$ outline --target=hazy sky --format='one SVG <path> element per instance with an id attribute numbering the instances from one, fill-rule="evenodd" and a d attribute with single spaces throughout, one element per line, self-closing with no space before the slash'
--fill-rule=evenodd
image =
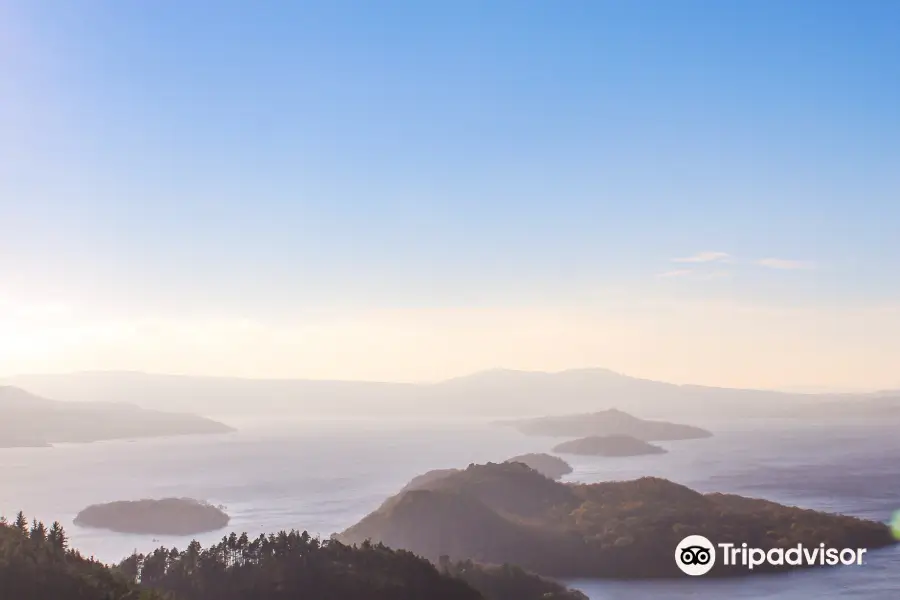
<path id="1" fill-rule="evenodd" d="M 772 387 L 795 385 L 900 387 L 900 56 L 900 3 L 889 1 L 507 1 L 149 2 L 4 0 L 0 13 L 0 374 L 110 368 L 205 374 L 430 380 L 491 367 L 539 369 L 598 366 L 670 381 Z"/>

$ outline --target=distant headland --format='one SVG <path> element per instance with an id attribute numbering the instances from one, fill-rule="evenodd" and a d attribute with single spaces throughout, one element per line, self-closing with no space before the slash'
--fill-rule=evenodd
<path id="1" fill-rule="evenodd" d="M 145 499 L 134 501 L 118 501 L 109 503 L 92 505 L 79 512 L 74 521 L 75 525 L 124 533 L 166 535 L 193 535 L 222 529 L 228 525 L 230 518 L 221 507 L 214 506 L 208 503 L 189 498 L 166 498 L 157 500 Z"/>
<path id="2" fill-rule="evenodd" d="M 499 422 L 498 424 L 511 426 L 526 435 L 562 437 L 575 437 L 625 435 L 644 441 L 668 441 L 707 438 L 712 436 L 712 433 L 698 427 L 661 421 L 644 420 L 616 409 L 611 409 L 593 413 L 543 417 Z"/>
<path id="3" fill-rule="evenodd" d="M 0 386 L 0 410 L 5 418 L 0 423 L 0 448 L 29 447 L 47 447 L 56 443 L 83 443 L 113 440 L 185 435 L 225 433 L 234 432 L 233 428 L 213 420 L 192 414 L 164 412 L 144 409 L 125 403 L 80 402 L 57 401 L 34 395 L 23 389 L 11 386 Z"/>

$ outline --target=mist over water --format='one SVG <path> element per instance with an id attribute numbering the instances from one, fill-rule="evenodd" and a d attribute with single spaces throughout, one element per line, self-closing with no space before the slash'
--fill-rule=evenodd
<path id="1" fill-rule="evenodd" d="M 524 436 L 513 430 L 474 420 L 283 419 L 249 418 L 228 421 L 239 428 L 238 433 L 57 446 L 52 448 L 0 450 L 4 471 L 0 508 L 7 516 L 22 508 L 30 518 L 59 519 L 70 533 L 72 546 L 103 561 L 114 562 L 136 550 L 145 552 L 161 545 L 185 547 L 193 537 L 206 544 L 233 530 L 253 534 L 296 528 L 326 536 L 352 525 L 417 475 L 429 470 L 504 460 L 518 453 L 547 451 L 558 440 Z M 660 443 L 671 451 L 666 455 L 612 459 L 566 456 L 575 471 L 565 480 L 591 482 L 657 475 L 702 491 L 732 492 L 805 507 L 887 521 L 900 505 L 900 442 L 891 423 L 864 421 L 825 425 L 758 419 L 754 420 L 694 422 L 715 432 L 714 438 Z M 836 568 L 729 581 L 689 580 L 658 582 L 571 582 L 595 599 L 630 598 L 745 598 L 801 599 L 811 598 L 894 598 L 900 586 L 900 551 L 893 548 L 868 554 L 865 566 Z M 225 505 L 233 520 L 227 529 L 190 537 L 138 536 L 78 528 L 70 523 L 77 512 L 91 503 L 184 495 Z"/>

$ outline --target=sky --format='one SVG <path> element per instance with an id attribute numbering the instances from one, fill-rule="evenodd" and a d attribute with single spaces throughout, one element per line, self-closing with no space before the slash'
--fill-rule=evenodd
<path id="1" fill-rule="evenodd" d="M 777 388 L 800 386 L 871 389 L 900 386 L 900 241 L 900 4 L 889 1 L 569 1 L 420 2 L 391 0 L 272 3 L 191 0 L 151 2 L 0 0 L 0 375 L 116 369 L 189 374 L 430 381 L 495 367 L 548 370 L 596 366 L 678 383 Z"/>

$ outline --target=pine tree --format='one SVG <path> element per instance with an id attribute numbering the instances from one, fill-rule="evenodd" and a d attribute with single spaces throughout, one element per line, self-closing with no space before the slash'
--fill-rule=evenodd
<path id="1" fill-rule="evenodd" d="M 139 581 L 140 569 L 143 559 L 143 555 L 138 555 L 136 548 L 132 555 L 121 561 L 118 566 L 118 570 L 122 573 L 132 582 L 136 583 Z"/>
<path id="2" fill-rule="evenodd" d="M 64 529 L 58 521 L 54 521 L 49 530 L 47 535 L 47 539 L 53 546 L 59 550 L 64 551 L 66 550 L 68 541 Z"/>
<path id="3" fill-rule="evenodd" d="M 47 533 L 45 525 L 41 522 L 37 521 L 37 519 L 33 519 L 33 520 L 30 532 L 30 539 L 35 542 L 41 542 L 45 541 L 47 537 Z"/>
<path id="4" fill-rule="evenodd" d="M 19 511 L 16 517 L 13 527 L 20 532 L 23 537 L 28 537 L 28 526 L 27 519 L 22 511 Z"/>
<path id="5" fill-rule="evenodd" d="M 243 532 L 238 538 L 237 543 L 238 553 L 241 559 L 242 564 L 244 564 L 248 561 L 249 555 L 249 538 L 247 533 Z"/>
<path id="6" fill-rule="evenodd" d="M 227 540 L 227 551 L 229 555 L 230 559 L 229 560 L 230 564 L 236 564 L 237 560 L 238 538 L 236 532 L 231 532 Z"/>

